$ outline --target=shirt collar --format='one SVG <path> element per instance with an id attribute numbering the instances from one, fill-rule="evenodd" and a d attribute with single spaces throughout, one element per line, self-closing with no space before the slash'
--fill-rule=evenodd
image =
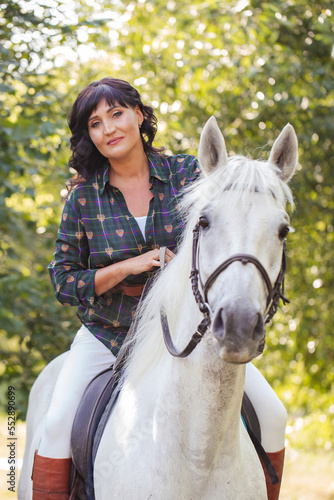
<path id="1" fill-rule="evenodd" d="M 149 154 L 148 157 L 149 161 L 150 173 L 150 181 L 154 177 L 159 180 L 165 183 L 169 183 L 170 170 L 168 162 L 165 158 L 153 154 Z M 107 161 L 96 173 L 95 176 L 95 182 L 98 186 L 99 193 L 102 195 L 105 189 L 105 186 L 108 181 L 109 184 L 109 165 Z"/>
<path id="2" fill-rule="evenodd" d="M 170 168 L 167 159 L 153 154 L 148 155 L 150 170 L 150 179 L 154 177 L 161 181 L 165 183 L 169 183 L 170 172 Z"/>
<path id="3" fill-rule="evenodd" d="M 109 163 L 107 162 L 105 163 L 104 163 L 102 167 L 96 171 L 95 176 L 92 178 L 94 179 L 93 186 L 97 189 L 98 189 L 100 195 L 102 195 L 105 189 L 105 186 L 108 181 L 109 183 Z"/>

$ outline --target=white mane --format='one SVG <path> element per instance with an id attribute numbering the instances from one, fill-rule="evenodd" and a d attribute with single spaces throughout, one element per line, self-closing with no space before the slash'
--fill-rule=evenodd
<path id="1" fill-rule="evenodd" d="M 160 275 L 142 304 L 139 321 L 135 337 L 131 342 L 136 342 L 127 363 L 127 378 L 136 381 L 144 374 L 154 367 L 166 348 L 163 340 L 160 322 L 160 309 L 164 307 L 172 331 L 180 313 L 180 307 L 189 285 L 189 278 L 191 263 L 192 241 L 192 231 L 203 208 L 212 201 L 217 200 L 223 195 L 229 197 L 229 203 L 242 203 L 242 199 L 255 191 L 268 193 L 268 203 L 278 203 L 284 207 L 287 202 L 293 207 L 293 200 L 291 191 L 288 186 L 279 176 L 279 169 L 268 162 L 248 159 L 242 156 L 229 157 L 227 168 L 217 168 L 208 175 L 203 174 L 200 179 L 185 189 L 181 205 L 181 212 L 187 221 L 182 240 L 175 258 Z"/>
<path id="2" fill-rule="evenodd" d="M 242 156 L 233 156 L 228 159 L 228 165 L 224 168 L 217 168 L 208 175 L 203 175 L 196 185 L 186 188 L 185 193 L 184 200 L 182 204 L 184 210 L 188 213 L 193 206 L 197 207 L 213 200 L 218 199 L 222 196 L 223 192 L 228 191 L 230 203 L 241 203 L 243 197 L 247 197 L 249 192 L 256 191 L 270 194 L 284 207 L 288 201 L 293 207 L 293 199 L 291 191 L 286 182 L 280 179 L 280 170 L 275 166 L 266 161 L 253 160 Z"/>

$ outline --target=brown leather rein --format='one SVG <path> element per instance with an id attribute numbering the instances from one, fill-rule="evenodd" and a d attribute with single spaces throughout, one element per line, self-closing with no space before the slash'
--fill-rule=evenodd
<path id="1" fill-rule="evenodd" d="M 211 324 L 211 311 L 208 302 L 208 292 L 212 285 L 220 274 L 230 266 L 233 262 L 240 261 L 245 265 L 251 262 L 258 269 L 266 285 L 268 293 L 267 298 L 267 305 L 265 315 L 265 323 L 269 322 L 277 311 L 279 300 L 282 299 L 284 305 L 290 301 L 284 296 L 284 278 L 286 270 L 286 246 L 284 240 L 283 247 L 281 269 L 273 287 L 268 274 L 263 266 L 256 257 L 246 254 L 236 254 L 227 259 L 215 269 L 209 277 L 204 285 L 201 280 L 199 271 L 198 256 L 199 248 L 200 222 L 197 222 L 193 230 L 192 263 L 192 267 L 190 277 L 193 293 L 197 304 L 204 317 L 188 344 L 182 351 L 178 351 L 174 345 L 171 336 L 166 315 L 164 311 L 160 310 L 160 316 L 164 339 L 167 349 L 172 356 L 184 358 L 188 356 L 194 349 L 201 340 Z M 200 281 L 204 296 L 201 293 L 198 286 L 199 281 Z"/>

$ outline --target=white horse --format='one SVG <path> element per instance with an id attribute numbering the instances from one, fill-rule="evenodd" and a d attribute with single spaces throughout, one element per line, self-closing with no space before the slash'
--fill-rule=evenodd
<path id="1" fill-rule="evenodd" d="M 199 160 L 205 175 L 185 192 L 181 208 L 189 215 L 179 252 L 163 271 L 144 301 L 130 357 L 127 362 L 122 390 L 105 429 L 93 467 L 96 500 L 217 500 L 263 500 L 267 498 L 265 480 L 260 462 L 242 422 L 240 416 L 245 376 L 245 364 L 253 359 L 264 345 L 264 320 L 268 307 L 268 295 L 280 272 L 284 240 L 290 223 L 285 208 L 287 202 L 292 203 L 292 196 L 287 184 L 297 164 L 297 138 L 291 125 L 286 126 L 274 143 L 268 162 L 252 160 L 239 156 L 228 158 L 223 137 L 214 118 L 210 118 L 203 130 L 198 151 Z M 194 298 L 190 281 L 193 231 L 196 227 L 195 263 L 199 271 L 199 297 L 203 296 L 205 313 L 211 325 L 201 341 L 189 356 L 183 359 L 171 356 L 164 345 L 160 316 L 161 310 L 166 315 L 175 346 L 180 350 L 187 344 L 203 317 Z M 31 471 L 33 450 L 37 448 L 48 396 L 42 402 L 43 408 L 39 409 L 39 396 L 51 391 L 46 387 L 54 384 L 46 374 L 50 366 L 40 376 L 30 396 L 28 420 L 38 413 L 41 417 L 29 431 L 26 454 L 19 489 L 19 498 L 31 499 L 31 483 L 28 477 Z"/>

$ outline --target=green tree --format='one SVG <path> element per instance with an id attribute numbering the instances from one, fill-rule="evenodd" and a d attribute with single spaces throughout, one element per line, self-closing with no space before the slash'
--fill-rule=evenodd
<path id="1" fill-rule="evenodd" d="M 69 107 L 68 94 L 69 82 L 63 83 L 63 69 L 55 67 L 56 57 L 51 50 L 58 44 L 77 45 L 77 32 L 62 17 L 58 9 L 36 6 L 37 13 L 25 9 L 23 2 L 11 1 L 1 7 L 0 27 L 3 44 L 1 48 L 1 79 L 0 174 L 1 181 L 0 192 L 0 315 L 1 319 L 0 340 L 2 387 L 6 388 L 9 383 L 17 388 L 19 414 L 24 415 L 28 391 L 36 376 L 45 364 L 69 344 L 68 331 L 75 331 L 75 317 L 68 311 L 63 311 L 54 300 L 46 270 L 52 252 L 59 219 L 60 192 L 69 174 L 66 168 L 67 148 L 66 113 Z M 54 16 L 58 16 L 56 26 Z"/>

